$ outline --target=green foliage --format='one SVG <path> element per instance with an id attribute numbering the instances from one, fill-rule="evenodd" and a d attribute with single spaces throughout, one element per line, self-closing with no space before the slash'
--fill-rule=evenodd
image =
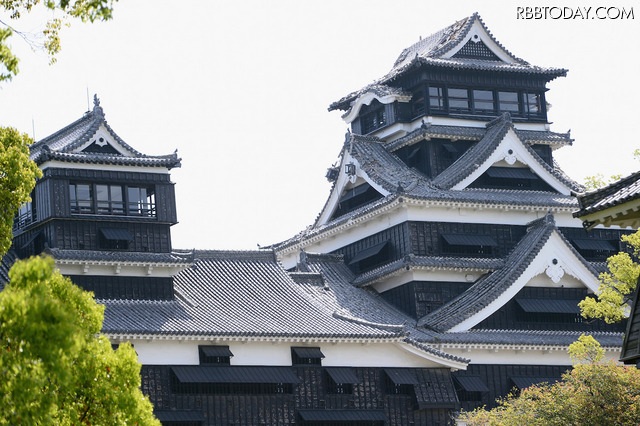
<path id="1" fill-rule="evenodd" d="M 153 417 L 151 404 L 140 391 L 140 369 L 135 352 L 129 344 L 121 345 L 115 352 L 107 338 L 99 333 L 102 326 L 104 307 L 95 302 L 91 293 L 85 292 L 54 270 L 53 259 L 38 257 L 17 262 L 10 272 L 10 282 L 0 294 L 0 425 L 27 424 L 129 424 L 160 425 Z"/>
<path id="2" fill-rule="evenodd" d="M 579 340 L 571 344 L 568 349 L 568 353 L 574 364 L 585 362 L 597 363 L 604 359 L 604 351 L 598 341 L 591 336 L 582 334 L 579 339 Z"/>
<path id="3" fill-rule="evenodd" d="M 579 425 L 583 426 L 620 425 L 640 425 L 640 371 L 634 367 L 624 366 L 610 361 L 604 364 L 592 363 L 576 365 L 573 369 L 565 374 L 561 382 L 530 387 L 522 391 L 519 396 L 512 395 L 501 401 L 499 406 L 491 410 L 480 409 L 462 413 L 459 419 L 470 426 L 487 425 L 521 426 L 526 425 Z"/>
<path id="4" fill-rule="evenodd" d="M 579 304 L 584 318 L 596 318 L 603 319 L 608 323 L 620 322 L 625 316 L 625 312 L 630 295 L 634 291 L 640 272 L 640 265 L 628 254 L 622 252 L 610 257 L 607 261 L 609 272 L 605 272 L 600 275 L 600 284 L 596 299 L 588 297 Z M 621 240 L 630 246 L 636 259 L 640 254 L 640 231 L 636 233 L 622 236 Z"/>
<path id="5" fill-rule="evenodd" d="M 607 180 L 603 175 L 599 173 L 592 176 L 586 176 L 584 185 L 587 191 L 591 191 L 605 186 L 618 180 L 621 179 L 622 175 L 611 175 Z"/>
<path id="6" fill-rule="evenodd" d="M 30 200 L 30 194 L 35 185 L 35 179 L 41 177 L 42 173 L 34 162 L 29 160 L 29 146 L 32 141 L 26 134 L 22 134 L 12 128 L 0 128 L 0 255 L 4 255 L 11 245 L 13 221 L 15 215 L 22 204 Z"/>
<path id="7" fill-rule="evenodd" d="M 0 81 L 9 80 L 18 73 L 18 58 L 12 54 L 11 47 L 7 44 L 7 40 L 12 34 L 17 33 L 33 48 L 41 48 L 47 52 L 51 63 L 55 62 L 55 55 L 61 50 L 60 37 L 60 32 L 63 26 L 69 25 L 70 19 L 78 19 L 84 22 L 93 22 L 97 20 L 105 21 L 112 18 L 114 0 L 61 0 L 57 1 L 51 0 L 0 0 L 0 7 L 10 15 L 11 23 L 0 21 L 0 35 L 0 66 L 5 69 L 0 73 Z M 52 18 L 45 22 L 43 32 L 44 42 L 40 45 L 36 38 L 16 29 L 13 24 L 26 13 L 30 13 L 36 6 L 50 10 Z"/>

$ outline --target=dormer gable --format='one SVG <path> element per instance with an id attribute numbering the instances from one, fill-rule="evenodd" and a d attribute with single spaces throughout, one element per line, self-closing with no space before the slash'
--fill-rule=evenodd
<path id="1" fill-rule="evenodd" d="M 315 226 L 321 226 L 338 217 L 346 214 L 375 201 L 389 195 L 389 191 L 387 191 L 381 186 L 370 178 L 362 168 L 357 158 L 354 158 L 349 149 L 348 142 L 352 136 L 349 132 L 342 153 L 339 167 L 330 168 L 327 177 L 334 182 L 330 195 L 325 205 L 316 222 Z"/>
<path id="2" fill-rule="evenodd" d="M 88 139 L 84 144 L 74 150 L 75 153 L 100 154 L 127 156 L 133 156 L 133 153 L 125 148 L 111 133 L 104 125 L 100 125 L 97 131 L 91 136 Z"/>
<path id="3" fill-rule="evenodd" d="M 459 32 L 458 36 L 447 45 L 435 52 L 432 56 L 447 59 L 451 58 L 462 59 L 499 61 L 509 64 L 516 64 L 529 65 L 527 62 L 513 55 L 493 37 L 478 14 L 476 12 L 468 18 L 464 28 Z"/>
<path id="4" fill-rule="evenodd" d="M 524 181 L 539 179 L 539 184 L 529 189 L 546 190 L 551 190 L 567 196 L 581 188 L 578 184 L 568 179 L 564 174 L 541 158 L 531 146 L 523 142 L 518 135 L 507 112 L 498 118 L 487 124 L 487 131 L 480 141 L 461 156 L 448 168 L 434 179 L 434 184 L 443 189 L 460 190 L 475 187 L 497 187 L 486 182 L 503 179 L 514 179 Z"/>
<path id="5" fill-rule="evenodd" d="M 460 332 L 469 330 L 487 318 L 512 299 L 524 288 L 545 286 L 561 288 L 586 288 L 589 293 L 595 293 L 599 287 L 598 275 L 591 265 L 581 256 L 556 228 L 554 218 L 551 213 L 531 223 L 526 234 L 506 259 L 505 266 L 481 278 L 466 292 L 420 320 L 418 324 L 443 331 Z"/>

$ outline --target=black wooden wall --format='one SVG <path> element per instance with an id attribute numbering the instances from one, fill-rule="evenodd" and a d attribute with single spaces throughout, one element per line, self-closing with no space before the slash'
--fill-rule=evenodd
<path id="1" fill-rule="evenodd" d="M 445 282 L 423 281 L 413 281 L 397 287 L 380 294 L 383 298 L 409 315 L 418 319 L 437 309 L 445 303 L 466 291 L 473 284 L 464 282 Z"/>
<path id="2" fill-rule="evenodd" d="M 487 364 L 469 364 L 466 370 L 459 370 L 452 373 L 453 377 L 475 376 L 480 378 L 490 391 L 480 393 L 480 400 L 472 401 L 460 401 L 461 408 L 468 411 L 483 406 L 490 408 L 497 406 L 496 399 L 505 397 L 514 389 L 510 377 L 540 377 L 560 379 L 563 373 L 570 369 L 570 366 L 543 365 Z"/>
<path id="3" fill-rule="evenodd" d="M 425 425 L 452 425 L 453 408 L 437 408 L 417 409 L 415 395 L 389 395 L 384 391 L 384 370 L 380 368 L 353 368 L 360 382 L 353 387 L 353 394 L 341 395 L 327 393 L 327 380 L 322 367 L 291 367 L 303 382 L 293 387 L 293 394 L 214 394 L 179 394 L 172 391 L 170 366 L 142 366 L 142 391 L 149 396 L 156 410 L 185 410 L 202 412 L 206 418 L 204 425 L 214 426 L 240 425 L 244 426 L 265 425 L 286 425 L 301 424 L 297 413 L 298 409 L 340 409 L 363 410 L 383 410 L 390 421 L 385 425 L 394 426 Z"/>
<path id="4" fill-rule="evenodd" d="M 143 300 L 171 300 L 174 298 L 173 281 L 172 277 L 139 277 L 117 276 L 99 276 L 85 275 L 73 276 L 68 276 L 74 283 L 82 288 L 86 291 L 92 291 L 97 299 Z"/>
<path id="5" fill-rule="evenodd" d="M 608 324 L 601 320 L 586 320 L 579 313 L 571 314 L 544 312 L 525 312 L 518 304 L 517 299 L 558 300 L 566 300 L 577 303 L 587 297 L 587 288 L 581 288 L 525 287 L 512 299 L 494 313 L 473 328 L 494 330 L 499 329 L 540 330 L 553 330 L 594 331 L 624 332 L 626 325 L 626 320 L 620 323 Z"/>

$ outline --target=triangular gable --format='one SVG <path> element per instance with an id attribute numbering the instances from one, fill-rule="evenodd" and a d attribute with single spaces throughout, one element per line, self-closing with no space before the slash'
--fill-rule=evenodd
<path id="1" fill-rule="evenodd" d="M 568 195 L 579 189 L 574 183 L 568 180 L 560 173 L 546 163 L 529 145 L 522 142 L 511 122 L 509 113 L 505 113 L 487 125 L 487 131 L 482 139 L 474 146 L 468 150 L 449 167 L 434 179 L 434 184 L 444 189 L 461 190 L 467 188 L 492 166 L 520 167 L 529 169 L 555 190 L 564 195 Z"/>
<path id="2" fill-rule="evenodd" d="M 486 44 L 481 40 L 477 40 L 471 39 L 455 54 L 451 57 L 455 58 L 474 59 L 496 61 L 500 61 L 500 58 L 488 48 Z"/>
<path id="3" fill-rule="evenodd" d="M 352 154 L 346 145 L 343 149 L 340 164 L 337 169 L 338 174 L 335 180 L 328 199 L 314 226 L 321 226 L 329 222 L 338 208 L 342 197 L 346 195 L 348 191 L 363 185 L 369 185 L 375 190 L 383 196 L 387 196 L 390 192 L 386 190 L 380 185 L 372 180 L 362 168 L 360 162 Z M 352 138 L 351 134 L 347 134 L 347 138 Z"/>
<path id="4" fill-rule="evenodd" d="M 507 258 L 504 267 L 482 278 L 463 294 L 420 320 L 418 324 L 443 331 L 458 332 L 467 331 L 491 315 L 513 298 L 524 287 L 531 284 L 543 274 L 556 286 L 568 286 L 583 285 L 593 292 L 597 291 L 599 284 L 597 273 L 558 231 L 550 214 L 535 222 Z"/>
<path id="5" fill-rule="evenodd" d="M 520 63 L 521 64 L 526 64 L 526 62 L 514 56 L 507 50 L 493 37 L 480 18 L 478 14 L 474 14 L 470 19 L 470 24 L 467 31 L 458 38 L 455 43 L 452 43 L 440 51 L 439 57 L 447 59 L 451 58 L 474 59 L 501 61 L 510 64 Z"/>
<path id="6" fill-rule="evenodd" d="M 105 124 L 101 123 L 99 127 L 95 133 L 87 138 L 87 140 L 81 145 L 70 151 L 74 153 L 103 153 L 127 156 L 134 156 L 134 153 L 123 144 L 115 134 Z"/>

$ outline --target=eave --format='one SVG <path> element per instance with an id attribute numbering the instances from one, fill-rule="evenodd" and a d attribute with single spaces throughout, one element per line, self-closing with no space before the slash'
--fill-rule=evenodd
<path id="1" fill-rule="evenodd" d="M 606 227 L 617 226 L 624 228 L 629 228 L 638 229 L 640 226 L 640 198 L 632 201 L 617 205 L 592 213 L 580 216 L 583 222 L 583 226 L 588 230 L 592 229 L 598 225 L 602 225 Z"/>

